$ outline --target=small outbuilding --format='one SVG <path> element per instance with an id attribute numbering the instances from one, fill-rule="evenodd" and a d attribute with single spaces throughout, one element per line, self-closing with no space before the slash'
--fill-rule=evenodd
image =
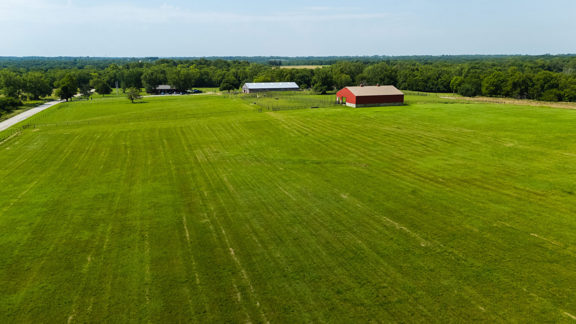
<path id="1" fill-rule="evenodd" d="M 261 83 L 245 83 L 242 88 L 244 93 L 255 93 L 259 92 L 280 91 L 296 91 L 300 90 L 299 86 L 294 82 L 263 82 Z"/>
<path id="2" fill-rule="evenodd" d="M 169 85 L 158 85 L 152 92 L 152 94 L 160 95 L 171 94 L 183 94 L 187 92 L 186 90 L 178 89 L 175 88 Z"/>
<path id="3" fill-rule="evenodd" d="M 375 107 L 379 106 L 402 105 L 404 104 L 404 94 L 394 86 L 389 85 L 385 86 L 363 86 L 347 87 L 337 92 L 337 103 L 344 104 L 350 107 Z"/>

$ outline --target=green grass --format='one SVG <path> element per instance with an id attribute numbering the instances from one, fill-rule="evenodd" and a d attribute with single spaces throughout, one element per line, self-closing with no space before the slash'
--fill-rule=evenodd
<path id="1" fill-rule="evenodd" d="M 268 92 L 249 94 L 224 95 L 243 99 L 247 103 L 253 106 L 256 110 L 265 111 L 275 111 L 301 109 L 320 108 L 331 108 L 342 107 L 336 104 L 336 99 L 335 95 L 316 95 L 309 91 L 299 91 L 297 92 Z"/>
<path id="2" fill-rule="evenodd" d="M 145 103 L 131 105 L 125 98 L 109 98 L 63 104 L 39 114 L 29 122 L 39 125 L 0 145 L 0 322 L 329 322 L 555 322 L 571 320 L 569 313 L 576 315 L 576 172 L 575 111 L 569 110 L 446 101 L 420 96 L 408 96 L 408 106 L 359 109 L 331 108 L 257 113 L 251 104 L 238 96 L 186 96 L 145 98 Z"/>

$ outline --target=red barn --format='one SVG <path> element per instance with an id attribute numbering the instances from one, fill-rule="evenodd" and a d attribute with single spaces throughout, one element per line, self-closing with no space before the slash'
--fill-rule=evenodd
<path id="1" fill-rule="evenodd" d="M 347 87 L 337 92 L 337 101 L 351 107 L 371 107 L 395 105 L 404 105 L 404 94 L 394 86 L 358 86 L 356 87 Z"/>

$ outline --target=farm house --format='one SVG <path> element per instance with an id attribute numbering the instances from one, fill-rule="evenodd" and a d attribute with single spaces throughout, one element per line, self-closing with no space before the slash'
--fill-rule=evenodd
<path id="1" fill-rule="evenodd" d="M 385 86 L 365 86 L 347 87 L 337 92 L 337 103 L 345 104 L 350 107 L 371 107 L 395 105 L 402 105 L 404 102 L 404 94 L 394 86 L 389 85 Z"/>
<path id="2" fill-rule="evenodd" d="M 252 93 L 272 91 L 296 91 L 300 90 L 299 86 L 294 82 L 265 82 L 261 83 L 245 83 L 242 88 L 244 93 Z"/>

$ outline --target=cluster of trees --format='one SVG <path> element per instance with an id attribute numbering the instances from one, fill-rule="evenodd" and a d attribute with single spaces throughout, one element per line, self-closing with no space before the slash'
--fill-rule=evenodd
<path id="1" fill-rule="evenodd" d="M 13 98 L 1 98 L 0 96 L 0 115 L 10 112 L 14 110 L 19 106 L 23 104 L 20 100 Z"/>
<path id="2" fill-rule="evenodd" d="M 29 72 L 22 75 L 9 70 L 0 70 L 0 88 L 5 96 L 13 98 L 19 98 L 22 94 L 26 94 L 33 99 L 37 99 L 41 97 L 47 96 L 52 94 L 52 86 L 50 81 L 46 79 L 43 73 L 39 72 Z"/>
<path id="3" fill-rule="evenodd" d="M 312 87 L 316 92 L 323 93 L 349 85 L 367 84 L 365 85 L 389 84 L 405 90 L 429 92 L 457 93 L 466 96 L 478 96 L 505 97 L 551 101 L 576 101 L 576 57 L 526 58 L 512 58 L 506 57 L 454 63 L 450 60 L 424 61 L 414 61 L 400 60 L 371 63 L 347 61 L 339 61 L 330 66 L 312 71 L 277 69 L 268 70 L 257 76 L 257 80 L 274 81 L 294 81 L 305 87 Z"/>
<path id="4" fill-rule="evenodd" d="M 576 74 L 572 73 L 561 73 L 544 70 L 531 72 L 532 71 L 523 71 L 515 67 L 506 70 L 496 69 L 485 71 L 484 73 L 471 71 L 462 75 L 455 76 L 450 83 L 450 87 L 453 91 L 465 96 L 473 96 L 482 95 L 494 97 L 509 97 L 523 99 L 533 99 L 547 101 L 576 101 Z"/>
<path id="5" fill-rule="evenodd" d="M 534 99 L 552 101 L 576 101 L 576 56 L 443 56 L 431 57 L 420 57 L 306 58 L 285 58 L 281 57 L 236 59 L 168 59 L 148 58 L 142 59 L 120 58 L 116 59 L 78 58 L 0 58 L 0 90 L 4 97 L 36 99 L 54 94 L 65 100 L 79 92 L 88 97 L 93 89 L 100 94 L 108 94 L 118 85 L 124 92 L 130 88 L 152 90 L 164 83 L 183 90 L 199 87 L 218 87 L 222 90 L 236 90 L 245 82 L 296 82 L 303 88 L 311 88 L 321 94 L 350 85 L 367 84 L 391 84 L 401 89 L 430 92 L 453 92 L 468 96 L 478 95 Z M 329 62 L 333 64 L 317 69 L 282 69 L 278 65 L 289 65 L 296 62 L 309 65 L 318 62 Z"/>

